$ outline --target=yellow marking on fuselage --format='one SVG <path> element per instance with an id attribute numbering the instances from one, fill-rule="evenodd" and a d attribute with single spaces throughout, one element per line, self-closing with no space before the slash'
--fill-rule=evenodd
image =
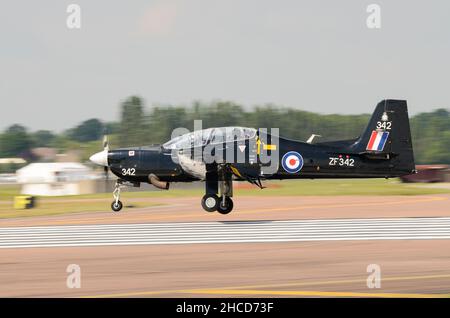
<path id="1" fill-rule="evenodd" d="M 274 150 L 274 152 L 277 148 L 277 145 L 275 144 L 263 144 L 263 149 L 266 150 Z"/>
<path id="2" fill-rule="evenodd" d="M 243 177 L 240 172 L 239 172 L 237 168 L 236 168 L 231 165 L 230 166 L 230 167 L 233 173 L 237 176 L 241 178 L 243 178 Z"/>

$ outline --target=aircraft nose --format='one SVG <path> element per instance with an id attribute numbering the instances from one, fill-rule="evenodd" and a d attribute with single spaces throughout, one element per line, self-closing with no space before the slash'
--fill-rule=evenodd
<path id="1" fill-rule="evenodd" d="M 96 164 L 102 166 L 108 166 L 108 152 L 107 150 L 103 150 L 103 151 L 96 153 L 89 158 L 90 160 L 91 161 Z"/>

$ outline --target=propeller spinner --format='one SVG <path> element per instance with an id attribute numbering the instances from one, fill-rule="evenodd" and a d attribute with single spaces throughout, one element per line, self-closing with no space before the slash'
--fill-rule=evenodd
<path id="1" fill-rule="evenodd" d="M 106 172 L 107 171 L 108 163 L 108 157 L 109 145 L 107 137 L 107 136 L 105 133 L 103 140 L 103 151 L 96 153 L 89 158 L 90 161 L 98 165 L 105 167 Z"/>

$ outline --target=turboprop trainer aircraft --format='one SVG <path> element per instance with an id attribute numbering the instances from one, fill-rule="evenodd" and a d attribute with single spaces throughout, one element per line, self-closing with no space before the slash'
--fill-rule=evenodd
<path id="1" fill-rule="evenodd" d="M 123 186 L 138 186 L 142 183 L 149 183 L 158 188 L 168 190 L 170 182 L 182 182 L 205 181 L 205 194 L 201 201 L 202 208 L 208 212 L 217 211 L 222 214 L 228 214 L 233 208 L 233 181 L 247 181 L 263 189 L 261 180 L 274 179 L 356 178 L 391 178 L 415 173 L 415 167 L 406 100 L 384 100 L 379 103 L 362 135 L 356 139 L 314 143 L 315 134 L 305 142 L 286 139 L 264 129 L 237 127 L 210 128 L 187 133 L 176 137 L 162 145 L 110 150 L 106 140 L 104 150 L 91 156 L 91 161 L 108 169 L 118 177 L 113 194 L 114 200 L 111 205 L 113 211 L 121 211 L 120 191 Z"/>

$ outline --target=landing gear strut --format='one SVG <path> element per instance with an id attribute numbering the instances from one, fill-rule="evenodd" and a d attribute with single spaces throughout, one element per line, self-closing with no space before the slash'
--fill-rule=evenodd
<path id="1" fill-rule="evenodd" d="M 123 206 L 122 202 L 120 201 L 120 197 L 121 189 L 128 186 L 129 187 L 139 187 L 141 183 L 137 182 L 129 182 L 121 179 L 117 179 L 113 192 L 114 201 L 112 202 L 111 207 L 114 212 L 117 212 L 121 210 Z"/>
<path id="2" fill-rule="evenodd" d="M 206 180 L 206 193 L 201 200 L 201 204 L 204 210 L 208 212 L 212 212 L 217 211 L 222 214 L 227 214 L 231 212 L 233 208 L 233 202 L 231 198 L 233 196 L 232 175 L 227 166 L 223 165 L 207 165 Z"/>
<path id="3" fill-rule="evenodd" d="M 123 206 L 122 202 L 120 201 L 120 197 L 121 187 L 123 187 L 122 182 L 120 179 L 116 181 L 115 187 L 113 193 L 114 200 L 111 205 L 112 210 L 115 212 L 117 212 L 121 210 Z"/>

